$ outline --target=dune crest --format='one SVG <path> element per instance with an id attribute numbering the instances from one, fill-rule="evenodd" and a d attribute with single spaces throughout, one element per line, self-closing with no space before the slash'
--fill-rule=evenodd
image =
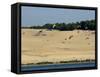
<path id="1" fill-rule="evenodd" d="M 37 29 L 22 29 L 22 40 L 21 38 L 22 44 L 21 43 L 22 47 L 22 50 L 21 48 L 22 52 L 21 51 L 22 55 L 21 60 L 22 58 L 22 64 L 34 63 L 43 62 L 41 61 L 46 62 L 44 61 L 51 62 L 68 61 L 71 60 L 82 60 L 91 59 L 95 60 L 95 31 L 83 30 L 64 31 L 60 31 L 56 30 L 49 31 L 45 29 L 41 30 Z"/>

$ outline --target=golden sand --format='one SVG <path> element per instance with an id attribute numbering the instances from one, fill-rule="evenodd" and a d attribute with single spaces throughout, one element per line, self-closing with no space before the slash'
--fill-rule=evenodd
<path id="1" fill-rule="evenodd" d="M 22 43 L 21 41 L 22 49 L 21 48 L 22 57 L 21 55 L 22 64 L 34 63 L 43 62 L 47 62 L 45 61 L 52 62 L 57 62 L 62 61 L 77 60 L 75 59 L 80 60 L 91 59 L 95 59 L 95 33 L 94 31 L 82 30 L 65 31 L 61 31 L 53 30 L 51 31 L 43 29 L 44 30 L 36 29 L 22 29 L 22 33 L 21 31 L 22 37 L 21 39 Z"/>

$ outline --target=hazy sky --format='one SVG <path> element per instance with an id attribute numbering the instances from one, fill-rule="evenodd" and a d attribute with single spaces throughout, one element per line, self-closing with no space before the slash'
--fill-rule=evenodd
<path id="1" fill-rule="evenodd" d="M 95 19 L 95 11 L 93 10 L 85 10 L 71 9 L 65 9 L 51 8 L 38 7 L 34 7 L 22 6 L 21 10 L 22 20 L 21 18 L 22 22 L 22 26 L 26 26 L 39 25 L 43 25 L 47 23 L 54 23 L 59 22 L 59 23 L 63 22 L 67 23 L 72 22 L 78 22 L 76 21 L 86 20 Z"/>

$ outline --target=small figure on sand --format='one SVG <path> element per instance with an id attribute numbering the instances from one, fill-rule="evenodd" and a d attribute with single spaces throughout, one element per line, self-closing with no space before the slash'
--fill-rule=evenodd
<path id="1" fill-rule="evenodd" d="M 54 29 L 56 25 L 54 24 L 52 28 Z"/>
<path id="2" fill-rule="evenodd" d="M 57 25 L 53 24 L 52 27 L 51 27 L 47 30 L 51 30 L 50 31 L 56 28 L 54 27 Z"/>

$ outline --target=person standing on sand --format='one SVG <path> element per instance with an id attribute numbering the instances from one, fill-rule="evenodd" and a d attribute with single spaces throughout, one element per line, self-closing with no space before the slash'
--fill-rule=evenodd
<path id="1" fill-rule="evenodd" d="M 54 24 L 52 28 L 53 29 L 54 29 L 56 25 Z"/>
<path id="2" fill-rule="evenodd" d="M 54 24 L 49 28 L 47 29 L 50 30 L 50 31 L 54 29 L 56 25 Z"/>

